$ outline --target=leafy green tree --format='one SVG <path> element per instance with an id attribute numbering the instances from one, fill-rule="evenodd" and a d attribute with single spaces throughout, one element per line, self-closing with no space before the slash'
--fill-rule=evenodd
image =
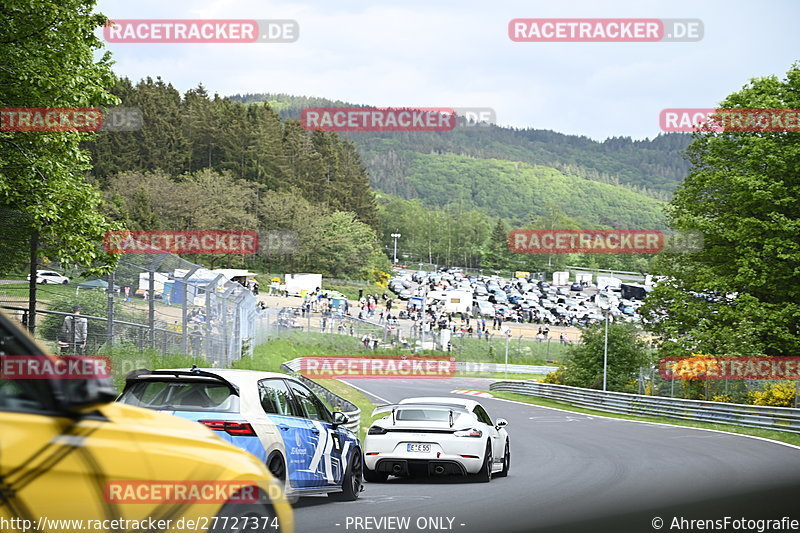
<path id="1" fill-rule="evenodd" d="M 94 32 L 106 22 L 105 16 L 92 13 L 94 0 L 65 0 L 57 3 L 41 0 L 6 0 L 0 10 L 4 16 L 0 31 L 0 88 L 0 107 L 91 107 L 115 104 L 118 100 L 108 91 L 114 83 L 109 52 L 96 56 L 103 45 Z M 84 173 L 91 168 L 89 157 L 80 147 L 81 141 L 90 137 L 91 133 L 71 131 L 25 132 L 3 130 L 0 134 L 0 205 L 30 215 L 33 230 L 39 234 L 43 254 L 58 262 L 103 268 L 113 263 L 113 257 L 103 253 L 97 245 L 110 225 L 99 212 L 100 197 L 96 189 L 85 182 Z"/>
<path id="2" fill-rule="evenodd" d="M 502 218 L 498 218 L 491 231 L 484 256 L 483 266 L 491 268 L 506 268 L 510 261 L 512 254 L 508 248 L 508 238 L 510 229 Z"/>
<path id="3" fill-rule="evenodd" d="M 640 368 L 651 364 L 651 359 L 646 342 L 642 340 L 637 329 L 630 323 L 609 323 L 608 328 L 607 390 L 622 392 L 637 392 L 633 383 L 636 379 Z M 598 389 L 602 389 L 605 336 L 605 322 L 583 328 L 580 344 L 569 346 L 569 359 L 560 374 L 564 385 Z"/>
<path id="4" fill-rule="evenodd" d="M 668 212 L 671 226 L 677 229 L 700 231 L 705 238 L 702 252 L 687 254 L 663 254 L 656 262 L 656 273 L 668 277 L 651 294 L 644 309 L 651 330 L 663 339 L 662 351 L 680 355 L 699 350 L 714 355 L 796 355 L 800 349 L 800 180 L 800 140 L 796 133 L 723 133 L 697 133 L 687 152 L 693 168 L 669 205 Z M 773 76 L 755 79 L 720 103 L 719 108 L 800 108 L 800 65 L 794 64 L 783 80 Z"/>
<path id="5" fill-rule="evenodd" d="M 337 211 L 310 222 L 314 238 L 303 243 L 304 253 L 309 264 L 314 266 L 316 271 L 330 276 L 349 279 L 369 277 L 372 269 L 388 270 L 390 266 L 387 258 L 380 253 L 375 232 L 367 225 L 358 221 L 353 213 Z"/>

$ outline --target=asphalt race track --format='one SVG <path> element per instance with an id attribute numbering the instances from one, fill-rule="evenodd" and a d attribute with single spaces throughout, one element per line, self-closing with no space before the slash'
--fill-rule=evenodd
<path id="1" fill-rule="evenodd" d="M 459 477 L 445 478 L 390 479 L 385 483 L 367 483 L 359 501 L 347 503 L 333 502 L 324 497 L 303 498 L 296 506 L 297 533 L 361 531 L 445 531 L 489 533 L 520 531 L 656 531 L 652 523 L 656 516 L 666 521 L 661 529 L 668 532 L 675 516 L 700 519 L 746 518 L 780 519 L 785 516 L 800 520 L 800 449 L 735 435 L 596 417 L 487 398 L 479 398 L 492 418 L 507 418 L 512 458 L 509 477 L 493 479 L 489 484 L 472 482 Z M 378 402 L 395 402 L 410 396 L 433 395 L 451 396 L 451 389 L 488 389 L 488 380 L 476 378 L 446 379 L 357 379 L 349 382 L 376 397 Z M 384 517 L 398 517 L 389 521 L 378 522 Z M 407 524 L 399 520 L 410 517 Z"/>

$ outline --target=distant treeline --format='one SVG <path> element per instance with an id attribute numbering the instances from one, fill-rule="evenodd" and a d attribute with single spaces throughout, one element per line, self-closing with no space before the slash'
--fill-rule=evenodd
<path id="1" fill-rule="evenodd" d="M 103 192 L 106 215 L 132 229 L 207 229 L 292 230 L 297 232 L 300 244 L 294 253 L 252 257 L 194 257 L 207 263 L 246 266 L 262 271 L 313 271 L 336 277 L 377 278 L 392 254 L 391 233 L 401 233 L 399 259 L 483 268 L 557 268 L 566 262 L 606 268 L 642 269 L 647 259 L 604 254 L 580 257 L 562 255 L 547 257 L 507 252 L 506 231 L 515 227 L 663 227 L 660 202 L 625 188 L 590 181 L 577 175 L 520 162 L 391 149 L 372 155 L 372 167 L 378 167 L 388 193 L 376 193 L 370 185 L 370 177 L 354 144 L 361 140 L 330 132 L 308 132 L 285 112 L 287 104 L 332 105 L 326 100 L 293 99 L 247 104 L 210 94 L 201 86 L 182 94 L 160 78 L 148 78 L 136 83 L 120 78 L 114 90 L 124 106 L 138 107 L 144 114 L 142 130 L 131 132 L 101 132 L 87 145 L 93 160 L 91 178 Z M 393 146 L 394 140 L 375 140 Z M 413 144 L 410 137 L 399 137 L 404 142 Z"/>
<path id="2" fill-rule="evenodd" d="M 548 130 L 491 126 L 442 132 L 355 132 L 347 134 L 356 144 L 369 170 L 372 184 L 379 190 L 408 198 L 415 197 L 413 188 L 402 181 L 402 175 L 415 171 L 412 167 L 397 167 L 398 162 L 404 161 L 396 156 L 405 152 L 428 154 L 453 154 L 479 158 L 492 158 L 523 162 L 555 168 L 565 174 L 614 185 L 621 185 L 663 201 L 667 201 L 689 170 L 689 164 L 680 154 L 692 142 L 689 134 L 674 133 L 662 134 L 652 139 L 633 140 L 629 137 L 613 137 L 600 142 L 582 136 L 568 135 Z M 301 97 L 283 94 L 237 94 L 230 97 L 234 101 L 245 103 L 268 102 L 284 118 L 297 118 L 304 107 L 349 106 L 354 104 L 320 98 Z"/>
<path id="3" fill-rule="evenodd" d="M 181 95 L 170 83 L 148 78 L 134 85 L 129 79 L 120 79 L 113 91 L 123 106 L 137 107 L 143 111 L 143 126 L 140 131 L 101 132 L 87 146 L 93 161 L 91 176 L 104 193 L 106 213 L 131 229 L 241 229 L 252 230 L 287 229 L 299 232 L 300 249 L 294 254 L 252 258 L 223 258 L 267 270 L 312 270 L 339 277 L 369 277 L 375 271 L 389 268 L 378 241 L 379 222 L 376 201 L 364 168 L 352 142 L 334 133 L 304 131 L 297 121 L 284 121 L 267 105 L 246 106 L 215 95 L 211 98 L 202 85 Z"/>

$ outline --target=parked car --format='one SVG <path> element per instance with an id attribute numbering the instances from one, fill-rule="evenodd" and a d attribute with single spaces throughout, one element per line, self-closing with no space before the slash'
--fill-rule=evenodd
<path id="1" fill-rule="evenodd" d="M 204 424 L 225 440 L 252 454 L 280 480 L 288 497 L 293 499 L 304 495 L 325 494 L 343 500 L 356 500 L 361 490 L 363 463 L 361 445 L 356 435 L 344 426 L 348 420 L 341 412 L 332 413 L 316 395 L 301 382 L 285 374 L 235 369 L 193 369 L 189 370 L 174 369 L 153 371 L 144 369 L 129 373 L 119 402 L 170 413 L 178 417 Z"/>
<path id="2" fill-rule="evenodd" d="M 495 309 L 493 305 L 487 300 L 476 300 L 474 304 L 475 314 L 479 316 L 488 317 L 493 317 L 495 313 Z"/>
<path id="3" fill-rule="evenodd" d="M 36 279 L 36 284 L 67 284 L 71 281 L 69 278 L 55 271 L 49 270 L 37 270 Z M 26 279 L 29 283 L 31 278 L 29 274 Z"/>

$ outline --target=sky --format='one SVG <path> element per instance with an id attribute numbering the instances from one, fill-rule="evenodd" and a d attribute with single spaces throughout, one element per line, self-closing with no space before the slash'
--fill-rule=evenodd
<path id="1" fill-rule="evenodd" d="M 99 0 L 97 10 L 112 19 L 294 19 L 299 25 L 299 40 L 289 43 L 188 44 L 106 43 L 116 61 L 114 71 L 133 80 L 159 76 L 183 92 L 202 83 L 211 94 L 278 93 L 329 98 L 364 105 L 395 107 L 474 107 L 494 109 L 499 125 L 553 130 L 600 140 L 613 136 L 654 137 L 659 133 L 659 112 L 666 108 L 710 108 L 755 77 L 775 75 L 781 78 L 800 57 L 800 3 L 796 0 L 634 0 L 486 1 L 458 0 L 398 1 L 320 0 Z M 697 42 L 603 43 L 568 43 L 514 42 L 508 36 L 508 21 L 517 18 L 679 18 L 703 20 L 704 38 Z"/>

